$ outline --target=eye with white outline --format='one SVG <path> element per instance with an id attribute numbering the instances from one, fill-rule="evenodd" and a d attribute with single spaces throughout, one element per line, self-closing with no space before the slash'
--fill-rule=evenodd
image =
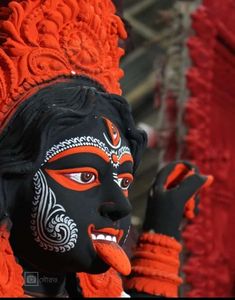
<path id="1" fill-rule="evenodd" d="M 59 184 L 68 189 L 76 191 L 86 191 L 100 185 L 99 176 L 98 172 L 95 168 L 89 167 L 80 167 L 76 168 L 64 169 L 57 170 L 45 169 L 45 170 L 49 176 L 53 179 Z"/>
<path id="2" fill-rule="evenodd" d="M 96 181 L 97 177 L 96 179 L 96 174 L 95 174 L 91 172 L 79 172 L 77 173 L 72 173 L 66 174 L 67 177 L 72 180 L 81 184 L 89 184 Z"/>
<path id="3" fill-rule="evenodd" d="M 133 176 L 131 174 L 127 173 L 128 174 L 122 174 L 114 176 L 115 179 L 114 179 L 117 184 L 118 184 L 121 189 L 125 191 L 128 190 L 133 180 Z"/>

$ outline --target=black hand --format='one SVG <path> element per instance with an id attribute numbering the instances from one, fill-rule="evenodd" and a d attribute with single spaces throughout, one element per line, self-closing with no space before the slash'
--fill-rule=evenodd
<path id="1" fill-rule="evenodd" d="M 143 228 L 146 231 L 153 229 L 155 232 L 174 237 L 179 240 L 180 234 L 179 228 L 184 214 L 184 208 L 187 201 L 203 186 L 207 179 L 207 177 L 199 174 L 196 166 L 184 161 L 179 161 L 170 163 L 157 173 L 149 194 L 146 212 Z M 166 186 L 166 184 L 172 177 L 171 183 Z M 186 178 L 187 174 L 193 174 Z"/>

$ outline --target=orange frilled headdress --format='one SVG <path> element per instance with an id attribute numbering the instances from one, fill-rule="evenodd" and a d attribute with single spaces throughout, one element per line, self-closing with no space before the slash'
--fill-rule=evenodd
<path id="1" fill-rule="evenodd" d="M 27 97 L 37 87 L 61 76 L 69 77 L 79 75 L 86 76 L 102 85 L 107 92 L 121 94 L 119 79 L 123 76 L 123 72 L 119 67 L 120 57 L 124 54 L 124 50 L 118 47 L 119 38 L 126 39 L 126 33 L 122 21 L 115 13 L 115 7 L 111 0 L 18 0 L 9 2 L 8 7 L 0 7 L 0 131 L 16 109 Z"/>

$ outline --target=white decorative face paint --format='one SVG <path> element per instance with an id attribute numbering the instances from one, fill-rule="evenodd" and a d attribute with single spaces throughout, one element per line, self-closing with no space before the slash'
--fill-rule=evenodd
<path id="1" fill-rule="evenodd" d="M 78 231 L 76 223 L 68 216 L 66 216 L 66 212 L 63 206 L 56 203 L 60 198 L 60 193 L 56 196 L 52 189 L 48 186 L 46 178 L 42 170 L 39 170 L 34 177 L 34 185 L 35 193 L 32 212 L 31 228 L 35 241 L 45 250 L 65 253 L 75 247 L 77 240 L 77 233 Z M 45 159 L 42 165 L 49 164 L 54 162 L 62 157 L 68 156 L 71 154 L 85 152 L 97 153 L 105 157 L 105 162 L 112 165 L 114 169 L 110 175 L 113 176 L 113 180 L 124 193 L 127 198 L 127 192 L 129 185 L 126 185 L 126 181 L 132 181 L 127 173 L 119 174 L 119 167 L 126 162 L 134 162 L 129 148 L 122 140 L 119 132 L 110 120 L 105 119 L 106 125 L 106 129 L 108 129 L 108 136 L 103 132 L 98 136 L 102 139 L 92 136 L 73 137 L 65 140 L 51 147 L 46 153 Z M 64 188 L 75 191 L 85 191 L 80 187 L 88 185 L 89 180 L 84 182 L 80 179 L 82 172 L 73 167 L 71 173 L 64 176 L 62 180 L 57 175 L 61 176 L 60 170 L 45 170 L 49 176 Z M 93 175 L 94 169 L 90 168 L 86 171 L 89 176 L 91 174 L 98 181 L 98 170 L 96 175 Z M 74 182 L 79 183 L 79 188 L 73 186 Z M 65 195 L 63 200 L 70 196 Z M 76 222 L 80 221 L 75 217 Z"/>
<path id="2" fill-rule="evenodd" d="M 66 212 L 64 208 L 60 205 L 56 203 L 56 198 L 54 192 L 48 187 L 46 179 L 44 175 L 40 169 L 35 175 L 33 179 L 34 184 L 35 192 L 31 217 L 32 217 L 31 224 L 31 229 L 36 242 L 45 250 L 59 252 L 63 253 L 72 249 L 75 245 L 77 241 L 78 236 L 77 234 L 78 230 L 76 225 L 72 219 L 65 215 Z"/>
<path id="3" fill-rule="evenodd" d="M 125 146 L 123 146 L 118 149 L 112 149 L 108 148 L 105 143 L 94 137 L 90 136 L 85 136 L 81 137 L 75 137 L 70 139 L 66 139 L 66 140 L 52 147 L 47 151 L 46 156 L 44 161 L 44 165 L 46 163 L 55 156 L 60 153 L 66 150 L 73 148 L 85 146 L 90 146 L 98 148 L 108 155 L 110 162 L 113 166 L 113 167 L 117 169 L 123 156 L 127 154 L 131 156 L 131 153 L 129 147 Z M 121 143 L 119 142 L 118 146 L 121 146 Z"/>
<path id="4" fill-rule="evenodd" d="M 116 149 L 120 148 L 121 142 L 121 137 L 117 145 L 116 146 L 111 143 L 107 137 L 105 133 L 103 133 L 103 135 L 106 141 L 109 145 L 110 146 L 114 149 Z"/>

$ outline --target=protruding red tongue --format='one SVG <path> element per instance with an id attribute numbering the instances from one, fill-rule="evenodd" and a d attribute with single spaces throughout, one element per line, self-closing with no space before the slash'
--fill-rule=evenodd
<path id="1" fill-rule="evenodd" d="M 100 258 L 107 264 L 114 268 L 115 270 L 123 275 L 129 275 L 131 271 L 131 265 L 129 259 L 124 251 L 118 244 L 118 243 L 113 242 L 99 241 L 96 240 L 92 242 Z"/>

